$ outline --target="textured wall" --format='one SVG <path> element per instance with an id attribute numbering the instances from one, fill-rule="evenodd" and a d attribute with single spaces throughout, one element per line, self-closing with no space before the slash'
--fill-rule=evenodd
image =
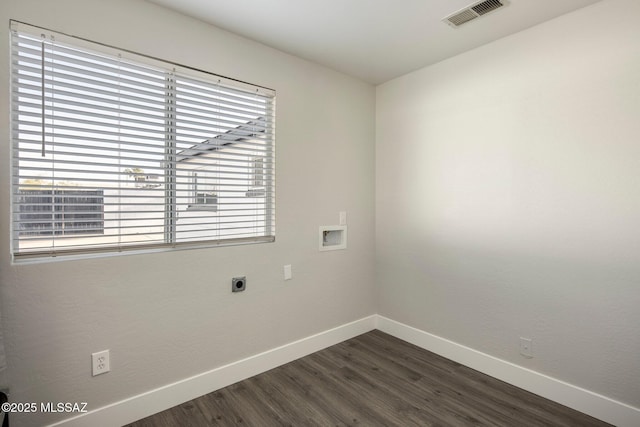
<path id="1" fill-rule="evenodd" d="M 633 405 L 640 406 L 640 230 L 637 223 L 640 216 L 640 58 L 640 3 L 635 0 L 606 0 L 377 87 L 376 154 L 377 289 L 380 314 L 481 351 Z M 533 339 L 534 359 L 520 357 L 518 342 L 520 336 Z"/>
<path id="2" fill-rule="evenodd" d="M 0 2 L 0 100 L 0 198 L 0 272 L 3 320 L 13 402 L 88 401 L 90 410 L 375 313 L 374 291 L 374 87 L 142 1 L 58 0 L 8 0 Z M 277 89 L 277 240 L 274 244 L 220 248 L 12 266 L 9 253 L 9 51 L 8 18 L 48 28 Z M 349 212 L 349 247 L 346 251 L 318 252 L 318 226 L 337 224 L 339 210 Z M 90 352 L 111 349 L 111 373 L 91 378 Z M 12 424 L 35 425 L 60 419 L 63 415 L 12 417 Z M 235 275 L 248 275 L 248 291 L 231 295 L 230 278 Z M 282 281 L 283 264 L 293 264 L 293 281 Z"/>

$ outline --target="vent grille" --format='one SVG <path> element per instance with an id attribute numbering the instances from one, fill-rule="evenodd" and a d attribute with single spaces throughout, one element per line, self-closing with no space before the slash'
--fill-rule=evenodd
<path id="1" fill-rule="evenodd" d="M 458 11 L 444 18 L 443 21 L 453 27 L 457 27 L 463 24 L 503 7 L 508 4 L 508 0 L 486 0 L 474 3 L 461 10 Z"/>
<path id="2" fill-rule="evenodd" d="M 472 10 L 467 9 L 448 18 L 449 22 L 457 26 L 461 25 L 472 20 L 477 18 L 479 15 L 475 14 Z"/>
<path id="3" fill-rule="evenodd" d="M 494 10 L 503 6 L 500 0 L 487 0 L 470 8 L 479 15 L 483 15 Z"/>

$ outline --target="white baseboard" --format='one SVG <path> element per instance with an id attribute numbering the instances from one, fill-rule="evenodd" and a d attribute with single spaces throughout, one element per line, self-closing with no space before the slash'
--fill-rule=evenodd
<path id="1" fill-rule="evenodd" d="M 89 425 L 99 427 L 121 426 L 149 416 L 203 395 L 274 368 L 330 346 L 375 329 L 379 330 L 491 376 L 619 427 L 640 427 L 640 409 L 631 406 L 500 359 L 379 315 L 372 315 L 250 357 L 97 409 L 82 415 L 61 421 L 49 427 L 83 427 Z"/>
<path id="2" fill-rule="evenodd" d="M 121 426 L 146 417 L 266 371 L 375 329 L 377 315 L 373 315 L 355 321 L 244 359 L 150 391 L 97 409 L 82 415 L 64 420 L 50 426 L 79 427 L 91 426 L 100 427 Z"/>
<path id="3" fill-rule="evenodd" d="M 451 341 L 381 316 L 377 316 L 376 323 L 376 328 L 395 337 L 508 383 L 589 415 L 619 427 L 635 427 L 640 426 L 640 409 L 628 405 L 579 387 L 497 358 Z"/>

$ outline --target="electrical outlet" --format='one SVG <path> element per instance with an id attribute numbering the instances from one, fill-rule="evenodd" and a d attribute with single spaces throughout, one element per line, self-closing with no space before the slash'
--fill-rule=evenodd
<path id="1" fill-rule="evenodd" d="M 109 350 L 104 350 L 96 353 L 92 353 L 92 375 L 95 376 L 106 373 L 110 371 L 110 363 Z"/>
<path id="2" fill-rule="evenodd" d="M 243 277 L 236 277 L 232 278 L 232 292 L 243 292 L 246 288 L 246 276 L 241 276 Z"/>
<path id="3" fill-rule="evenodd" d="M 520 337 L 520 354 L 525 357 L 528 358 L 533 358 L 533 351 L 532 340 L 528 338 L 526 338 Z"/>

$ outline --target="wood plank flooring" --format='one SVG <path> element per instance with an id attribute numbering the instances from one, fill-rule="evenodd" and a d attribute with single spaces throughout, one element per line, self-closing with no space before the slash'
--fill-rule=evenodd
<path id="1" fill-rule="evenodd" d="M 126 427 L 162 427 L 255 426 L 259 427 L 282 426 L 498 426 L 513 427 L 558 426 L 585 427 L 610 425 L 505 383 L 378 331 L 372 331 L 290 363 L 133 423 Z"/>

